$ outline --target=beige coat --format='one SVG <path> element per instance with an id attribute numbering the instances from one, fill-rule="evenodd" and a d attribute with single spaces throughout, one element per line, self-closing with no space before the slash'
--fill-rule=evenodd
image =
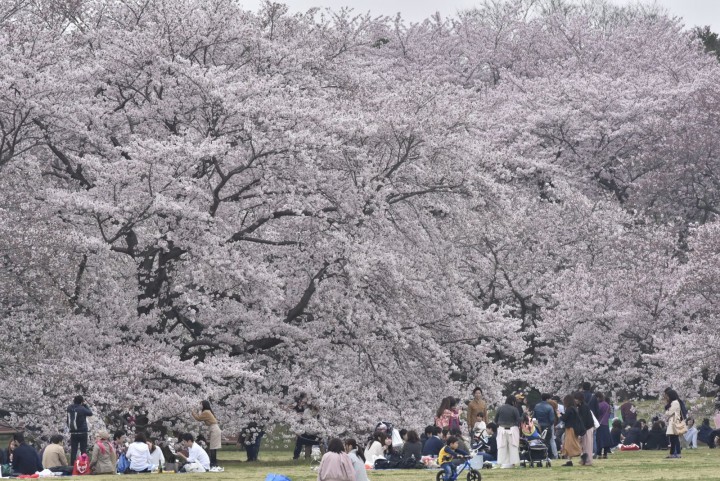
<path id="1" fill-rule="evenodd" d="M 92 446 L 90 469 L 93 474 L 114 474 L 116 470 L 117 456 L 111 442 L 107 441 L 100 441 Z M 101 451 L 98 443 L 102 443 L 104 449 L 104 453 Z"/>
<path id="2" fill-rule="evenodd" d="M 193 418 L 204 423 L 208 428 L 209 433 L 208 440 L 208 448 L 212 450 L 221 449 L 221 431 L 218 422 L 213 413 L 207 410 L 204 410 L 199 413 L 191 412 Z"/>
<path id="3" fill-rule="evenodd" d="M 675 429 L 674 423 L 681 420 L 682 414 L 679 402 L 675 400 L 671 402 L 669 409 L 665 413 L 667 420 L 667 424 L 666 435 L 679 435 Z"/>
<path id="4" fill-rule="evenodd" d="M 51 468 L 61 466 L 67 466 L 69 465 L 63 446 L 59 444 L 55 444 L 51 443 L 44 449 L 42 460 L 42 464 L 44 468 Z"/>

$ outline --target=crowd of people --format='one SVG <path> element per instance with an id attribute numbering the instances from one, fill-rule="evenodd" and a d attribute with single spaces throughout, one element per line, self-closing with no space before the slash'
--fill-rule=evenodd
<path id="1" fill-rule="evenodd" d="M 89 446 L 89 432 L 87 418 L 95 415 L 82 396 L 76 396 L 67 410 L 67 425 L 69 432 L 70 456 L 68 460 L 65 450 L 66 437 L 59 433 L 51 436 L 48 443 L 39 450 L 27 443 L 23 433 L 15 433 L 6 449 L 0 451 L 0 463 L 9 465 L 13 476 L 32 475 L 45 470 L 62 474 L 122 474 L 154 472 L 169 468 L 185 472 L 205 472 L 217 467 L 217 451 L 221 446 L 221 429 L 208 401 L 202 401 L 199 409 L 190 411 L 191 416 L 205 426 L 209 434 L 207 444 L 201 435 L 196 439 L 192 433 L 182 433 L 176 441 L 166 440 L 159 442 L 153 438 L 148 438 L 142 430 L 136 431 L 132 442 L 128 442 L 125 430 L 117 430 L 112 437 L 107 430 L 98 430 L 93 444 Z"/>
<path id="2" fill-rule="evenodd" d="M 546 447 L 546 459 L 564 459 L 564 466 L 573 466 L 577 458 L 582 466 L 590 466 L 597 460 L 606 459 L 613 450 L 668 449 L 667 459 L 681 458 L 682 448 L 696 449 L 699 441 L 714 449 L 720 439 L 720 395 L 716 403 L 715 429 L 710 428 L 710 419 L 704 418 L 699 428 L 676 391 L 670 388 L 664 391 L 664 414 L 652 418 L 650 425 L 638 416 L 637 409 L 631 400 L 625 400 L 617 409 L 602 392 L 592 392 L 590 383 L 583 383 L 580 390 L 562 397 L 544 392 L 537 403 L 529 405 L 523 393 L 510 394 L 495 411 L 492 420 L 480 387 L 474 390 L 463 419 L 463 402 L 452 396 L 444 397 L 434 415 L 434 423 L 425 427 L 421 436 L 414 430 L 397 429 L 390 422 L 379 422 L 371 436 L 364 445 L 353 439 L 333 438 L 326 442 L 318 434 L 302 433 L 297 435 L 293 458 L 298 459 L 302 450 L 319 445 L 323 453 L 318 472 L 318 481 L 367 481 L 366 468 L 422 468 L 434 464 L 442 469 L 446 480 L 453 479 L 458 466 L 473 456 L 484 467 L 512 468 L 521 465 L 521 443 L 540 442 Z M 70 456 L 65 455 L 65 435 L 55 433 L 40 451 L 26 443 L 23 433 L 15 433 L 6 450 L 0 450 L 0 464 L 10 464 L 13 475 L 31 475 L 45 469 L 61 474 L 82 474 L 141 473 L 167 469 L 189 472 L 217 471 L 217 451 L 221 446 L 221 429 L 209 402 L 204 400 L 190 415 L 207 429 L 208 439 L 185 432 L 175 441 L 157 441 L 138 429 L 129 444 L 125 430 L 118 430 L 112 436 L 105 430 L 98 431 L 93 444 L 89 446 L 87 418 L 94 415 L 82 396 L 77 396 L 67 410 Z M 248 461 L 256 461 L 264 429 L 252 422 L 240 433 L 238 444 L 247 450 Z M 299 395 L 292 408 L 301 416 L 308 408 L 306 395 Z"/>
<path id="3" fill-rule="evenodd" d="M 671 387 L 663 392 L 664 414 L 653 418 L 651 428 L 640 418 L 633 402 L 627 398 L 617 408 L 604 393 L 592 391 L 590 383 L 583 383 L 578 391 L 562 397 L 546 393 L 541 395 L 539 401 L 530 406 L 522 393 L 511 395 L 495 410 L 492 422 L 480 388 L 474 390 L 472 399 L 468 402 L 464 422 L 461 401 L 453 397 L 443 398 L 435 414 L 434 424 L 427 426 L 420 437 L 415 430 L 397 430 L 399 440 L 394 439 L 392 423 L 379 422 L 364 449 L 354 440 L 330 440 L 327 453 L 323 456 L 317 481 L 344 480 L 365 480 L 365 467 L 384 468 L 408 468 L 423 467 L 430 463 L 443 469 L 445 480 L 453 479 L 458 467 L 470 458 L 479 457 L 481 467 L 511 468 L 521 465 L 521 443 L 539 439 L 547 448 L 547 459 L 562 459 L 562 466 L 570 467 L 578 463 L 584 467 L 607 458 L 614 450 L 667 449 L 667 459 L 680 459 L 683 446 L 695 449 L 699 440 L 714 448 L 720 435 L 720 396 L 716 402 L 716 428 L 712 431 L 707 418 L 698 429 L 685 404 Z M 312 442 L 322 442 L 316 436 Z"/>

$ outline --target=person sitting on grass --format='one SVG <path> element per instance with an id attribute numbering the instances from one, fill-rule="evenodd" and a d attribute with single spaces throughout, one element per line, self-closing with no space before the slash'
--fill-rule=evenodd
<path id="1" fill-rule="evenodd" d="M 150 472 L 152 468 L 152 464 L 151 457 L 145 434 L 139 431 L 135 436 L 134 442 L 130 444 L 125 455 L 130 463 L 130 471 L 136 473 L 141 473 Z"/>
<path id="2" fill-rule="evenodd" d="M 449 436 L 447 439 L 446 444 L 440 451 L 437 462 L 444 471 L 444 480 L 447 481 L 455 477 L 457 464 L 464 457 L 459 453 L 457 452 L 459 445 L 459 440 L 454 436 Z"/>
<path id="3" fill-rule="evenodd" d="M 347 439 L 345 442 L 345 448 L 352 463 L 355 474 L 355 481 L 369 481 L 367 475 L 365 465 L 365 459 L 362 450 L 355 439 Z"/>
<path id="4" fill-rule="evenodd" d="M 423 456 L 429 455 L 430 456 L 438 456 L 440 451 L 444 445 L 440 436 L 442 430 L 436 426 L 432 426 L 432 433 L 430 438 L 424 443 L 422 453 Z M 366 457 L 367 459 L 367 452 Z"/>
<path id="5" fill-rule="evenodd" d="M 698 434 L 697 439 L 701 442 L 706 443 L 704 444 L 709 444 L 710 438 L 710 434 L 713 430 L 710 426 L 710 422 L 709 418 L 704 418 L 701 423 L 701 425 L 698 430 Z"/>
<path id="6" fill-rule="evenodd" d="M 698 430 L 695 426 L 694 418 L 689 417 L 686 422 L 688 430 L 683 436 L 684 440 L 687 444 L 688 449 L 697 449 Z"/>
<path id="7" fill-rule="evenodd" d="M 46 469 L 50 469 L 52 471 L 59 470 L 56 468 L 70 468 L 70 473 L 72 472 L 72 468 L 68 462 L 63 446 L 64 438 L 61 434 L 55 434 L 50 439 L 50 444 L 44 449 L 42 457 L 42 464 Z"/>
<path id="8" fill-rule="evenodd" d="M 17 433 L 12 436 L 15 443 L 15 448 L 13 452 L 12 463 L 12 470 L 13 474 L 22 475 L 31 475 L 43 470 L 40 458 L 38 452 L 32 447 L 25 443 L 25 439 L 23 433 Z"/>
<path id="9" fill-rule="evenodd" d="M 401 454 L 401 459 L 415 459 L 416 461 L 420 461 L 422 454 L 422 445 L 420 441 L 419 437 L 416 431 L 412 430 L 407 432 L 405 444 L 404 442 L 403 447 Z"/>
<path id="10" fill-rule="evenodd" d="M 186 456 L 180 453 L 175 454 L 181 461 L 185 463 L 181 471 L 184 472 L 207 472 L 210 468 L 210 460 L 207 453 L 199 444 L 195 443 L 194 436 L 190 433 L 184 433 L 181 438 L 183 447 L 188 449 L 188 455 Z"/>
<path id="11" fill-rule="evenodd" d="M 93 474 L 112 474 L 116 472 L 117 456 L 113 443 L 109 440 L 110 436 L 109 431 L 101 430 L 97 435 L 97 442 L 93 445 L 91 453 L 91 462 L 90 467 Z"/>
<path id="12" fill-rule="evenodd" d="M 344 443 L 339 438 L 332 438 L 328 443 L 328 450 L 323 456 L 318 471 L 317 481 L 356 481 L 356 476 L 352 461 L 345 451 Z"/>

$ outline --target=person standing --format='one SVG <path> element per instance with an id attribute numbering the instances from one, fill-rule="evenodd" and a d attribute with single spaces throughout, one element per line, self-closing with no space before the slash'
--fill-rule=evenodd
<path id="1" fill-rule="evenodd" d="M 217 450 L 221 449 L 221 430 L 218 422 L 211 408 L 210 402 L 204 399 L 201 403 L 201 408 L 199 412 L 192 410 L 191 414 L 195 420 L 203 422 L 208 428 L 209 434 L 208 445 L 210 462 L 210 466 L 213 467 L 217 466 Z"/>
<path id="2" fill-rule="evenodd" d="M 666 433 L 670 444 L 670 452 L 667 459 L 681 458 L 681 449 L 679 437 L 680 434 L 677 430 L 675 423 L 679 422 L 684 419 L 678 394 L 675 390 L 670 389 L 665 391 L 664 396 L 666 403 L 665 407 L 666 411 L 665 414 L 667 421 Z"/>
<path id="3" fill-rule="evenodd" d="M 320 437 L 316 434 L 310 433 L 304 431 L 296 434 L 296 442 L 293 454 L 293 460 L 298 460 L 302 451 L 304 450 L 304 456 L 306 460 L 310 460 L 312 450 L 312 446 L 316 445 L 320 446 L 322 451 L 322 445 Z M 307 395 L 306 393 L 301 393 L 294 398 L 294 404 L 292 408 L 298 416 L 300 425 L 304 425 L 305 419 L 306 411 L 314 412 L 317 409 L 308 404 Z"/>
<path id="4" fill-rule="evenodd" d="M 580 441 L 582 448 L 581 465 L 591 466 L 593 459 L 594 437 L 594 431 L 595 433 L 593 414 L 590 408 L 585 402 L 586 395 L 582 392 L 575 393 L 576 404 L 580 419 L 582 424 L 585 429 L 585 433 L 580 437 Z"/>
<path id="5" fill-rule="evenodd" d="M 467 412 L 467 418 L 468 430 L 473 430 L 477 422 L 483 422 L 487 424 L 488 421 L 487 416 L 487 405 L 483 398 L 481 387 L 476 387 L 473 391 L 473 399 L 468 403 Z"/>
<path id="6" fill-rule="evenodd" d="M 515 397 L 511 395 L 506 398 L 505 404 L 499 407 L 495 416 L 494 421 L 498 426 L 497 439 L 498 455 L 497 459 L 499 465 L 503 468 L 508 468 L 520 465 L 519 452 L 519 426 L 521 419 L 519 412 L 515 405 Z"/>
<path id="7" fill-rule="evenodd" d="M 534 410 L 534 415 L 540 427 L 540 432 L 545 434 L 543 440 L 546 445 L 550 447 L 554 458 L 558 457 L 554 441 L 554 427 L 556 420 L 555 414 L 556 412 L 554 407 L 550 403 L 551 395 L 546 393 L 541 395 L 541 401 L 536 404 Z"/>
<path id="8" fill-rule="evenodd" d="M 620 407 L 620 409 L 623 425 L 625 428 L 634 426 L 637 420 L 637 411 L 635 406 L 630 399 L 626 399 Z"/>
<path id="9" fill-rule="evenodd" d="M 238 446 L 246 450 L 247 457 L 247 461 L 250 462 L 258 461 L 259 452 L 262 439 L 265 433 L 264 428 L 253 421 L 249 423 L 246 427 L 242 429 L 238 438 Z"/>
<path id="10" fill-rule="evenodd" d="M 88 439 L 88 431 L 87 418 L 93 415 L 92 411 L 88 407 L 82 395 L 78 395 L 73 399 L 73 403 L 67 409 L 67 424 L 70 432 L 71 450 L 71 455 L 70 459 L 71 465 L 74 465 L 78 452 L 83 453 L 87 453 Z"/>
<path id="11" fill-rule="evenodd" d="M 599 392 L 595 394 L 598 401 L 600 415 L 598 419 L 600 425 L 597 429 L 597 433 L 596 437 L 597 441 L 597 454 L 599 458 L 606 459 L 611 447 L 614 445 L 613 440 L 610 434 L 609 421 L 611 408 L 609 404 L 605 399 L 604 394 Z"/>
<path id="12" fill-rule="evenodd" d="M 448 396 L 442 400 L 440 405 L 436 413 L 435 424 L 442 429 L 447 429 L 460 428 L 460 415 L 458 407 L 458 399 L 452 396 Z"/>
<path id="13" fill-rule="evenodd" d="M 566 395 L 563 401 L 564 409 L 562 416 L 562 421 L 564 425 L 564 440 L 560 453 L 569 460 L 563 466 L 569 467 L 573 466 L 572 458 L 581 455 L 582 451 L 582 447 L 579 441 L 579 435 L 584 433 L 584 424 L 581 419 L 576 404 L 575 398 L 571 395 Z"/>

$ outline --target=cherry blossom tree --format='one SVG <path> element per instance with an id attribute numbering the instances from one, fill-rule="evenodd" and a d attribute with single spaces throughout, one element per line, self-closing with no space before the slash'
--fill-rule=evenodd
<path id="1" fill-rule="evenodd" d="M 382 418 L 415 426 L 427 424 L 438 399 L 479 384 L 496 401 L 513 380 L 555 390 L 569 389 L 588 377 L 607 389 L 657 390 L 655 379 L 681 347 L 702 341 L 700 357 L 709 361 L 717 318 L 702 300 L 717 260 L 711 253 L 717 210 L 714 154 L 718 65 L 674 19 L 594 2 L 565 9 L 541 2 L 492 3 L 449 19 L 435 17 L 417 25 L 343 11 L 290 14 L 285 6 L 267 2 L 259 13 L 247 12 L 232 0 L 127 0 L 111 3 L 87 0 L 80 2 L 2 2 L 3 75 L 0 79 L 0 237 L 1 401 L 12 418 L 44 431 L 62 427 L 63 403 L 82 392 L 102 415 L 93 427 L 119 424 L 124 413 L 142 413 L 156 426 L 188 427 L 190 407 L 203 397 L 213 401 L 224 428 L 234 430 L 254 420 L 324 433 L 361 432 Z M 700 390 L 713 373 L 711 365 L 699 362 L 686 389 Z M 312 408 L 302 417 L 292 411 L 293 398 L 305 392 Z"/>

